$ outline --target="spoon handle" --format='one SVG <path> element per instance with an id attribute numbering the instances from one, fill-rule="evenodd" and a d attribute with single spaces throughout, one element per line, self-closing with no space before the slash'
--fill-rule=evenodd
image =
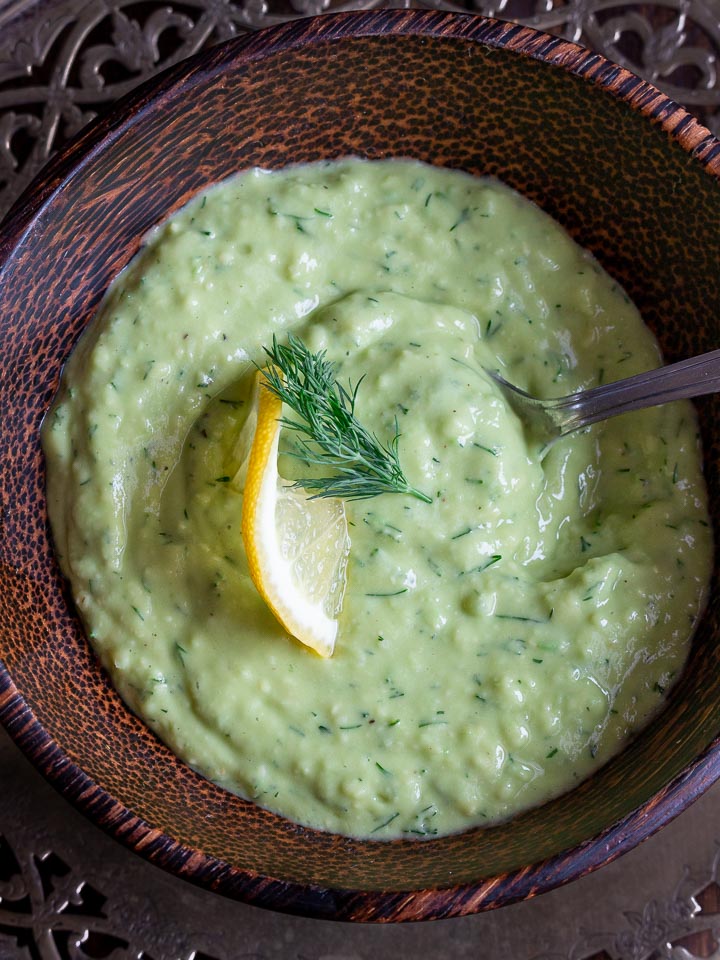
<path id="1" fill-rule="evenodd" d="M 565 435 L 583 425 L 588 425 L 618 414 L 668 402 L 674 400 L 685 399 L 720 391 L 720 349 L 710 352 L 609 384 L 548 402 L 562 419 L 561 435 Z"/>

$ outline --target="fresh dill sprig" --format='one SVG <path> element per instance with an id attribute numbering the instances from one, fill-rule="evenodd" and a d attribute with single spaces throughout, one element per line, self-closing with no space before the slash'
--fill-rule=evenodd
<path id="1" fill-rule="evenodd" d="M 293 455 L 308 463 L 333 470 L 329 476 L 301 478 L 294 484 L 312 492 L 313 497 L 337 497 L 349 500 L 367 499 L 384 493 L 407 493 L 427 503 L 432 502 L 430 497 L 409 485 L 400 466 L 398 449 L 400 434 L 396 418 L 394 436 L 385 446 L 359 422 L 355 415 L 355 405 L 360 381 L 347 389 L 335 379 L 335 365 L 326 358 L 325 350 L 314 354 L 299 337 L 289 334 L 287 345 L 280 345 L 274 335 L 271 348 L 264 348 L 270 362 L 263 370 L 265 385 L 299 416 L 298 420 L 283 417 L 280 422 L 286 427 L 302 435 L 297 441 L 300 452 Z"/>

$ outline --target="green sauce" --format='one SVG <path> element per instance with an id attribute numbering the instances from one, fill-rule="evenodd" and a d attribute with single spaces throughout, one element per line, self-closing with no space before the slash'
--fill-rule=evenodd
<path id="1" fill-rule="evenodd" d="M 352 835 L 428 837 L 502 819 L 570 788 L 618 751 L 658 710 L 681 670 L 706 593 L 712 547 L 694 413 L 686 402 L 626 415 L 559 442 L 541 464 L 516 419 L 481 372 L 488 365 L 537 395 L 561 395 L 659 365 L 658 347 L 621 289 L 542 212 L 501 184 L 408 162 L 346 162 L 271 173 L 252 172 L 207 193 L 158 230 L 114 287 L 71 359 L 44 430 L 50 512 L 56 546 L 93 644 L 124 699 L 179 756 L 213 780 L 299 822 Z M 263 345 L 290 330 L 337 362 L 340 381 L 362 377 L 357 416 L 384 440 L 400 425 L 400 459 L 409 482 L 433 496 L 431 505 L 397 494 L 347 504 L 352 547 L 335 656 L 324 661 L 283 634 L 249 579 L 240 532 L 242 497 L 228 482 L 239 466 L 232 456 Z M 281 456 L 280 471 L 289 476 L 293 461 Z"/>

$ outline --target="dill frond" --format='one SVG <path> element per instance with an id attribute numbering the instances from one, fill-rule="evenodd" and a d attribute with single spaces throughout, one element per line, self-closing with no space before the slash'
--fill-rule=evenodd
<path id="1" fill-rule="evenodd" d="M 405 477 L 399 462 L 399 428 L 396 418 L 394 435 L 388 444 L 383 444 L 359 422 L 355 414 L 356 398 L 362 379 L 348 389 L 337 381 L 334 374 L 335 365 L 326 358 L 325 351 L 312 353 L 301 339 L 290 333 L 287 345 L 280 345 L 274 335 L 271 348 L 264 348 L 270 362 L 263 370 L 265 385 L 293 411 L 300 419 L 281 418 L 283 426 L 297 433 L 298 452 L 293 455 L 307 463 L 331 470 L 328 476 L 301 478 L 294 484 L 312 492 L 313 497 L 337 497 L 349 500 L 367 499 L 384 493 L 407 493 L 427 503 L 432 502 L 430 497 L 410 485 Z"/>

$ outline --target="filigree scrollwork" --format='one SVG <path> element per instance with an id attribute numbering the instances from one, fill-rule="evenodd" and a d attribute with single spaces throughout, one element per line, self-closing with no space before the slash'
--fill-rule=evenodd
<path id="1" fill-rule="evenodd" d="M 235 948 L 220 949 L 219 957 L 195 950 L 180 941 L 172 943 L 172 917 L 163 916 L 145 893 L 121 889 L 109 900 L 57 855 L 50 852 L 36 853 L 23 842 L 14 850 L 0 834 L 0 960 L 120 960 L 269 960 L 270 955 L 254 951 L 238 955 Z M 720 877 L 720 850 L 708 873 L 695 877 L 686 869 L 680 882 L 667 900 L 653 899 L 640 910 L 624 912 L 625 928 L 618 931 L 580 931 L 567 948 L 533 955 L 535 960 L 696 960 L 688 945 L 687 936 L 702 930 L 720 943 L 720 914 L 703 911 L 702 892 L 716 886 Z M 237 931 L 226 930 L 227 943 L 236 942 Z M 300 960 L 304 953 L 283 954 Z"/>
<path id="2" fill-rule="evenodd" d="M 709 873 L 701 878 L 693 875 L 687 869 L 668 900 L 652 899 L 640 910 L 624 912 L 626 928 L 613 932 L 596 932 L 582 931 L 567 952 L 548 952 L 536 955 L 532 960 L 592 960 L 599 957 L 621 960 L 696 960 L 696 955 L 688 946 L 690 936 L 699 933 L 705 934 L 705 940 L 713 939 L 719 950 L 711 955 L 717 958 L 720 954 L 720 913 L 706 911 L 702 905 L 702 893 L 712 888 L 717 889 L 720 876 L 720 846 L 718 846 Z M 708 958 L 705 951 L 702 956 Z"/>
<path id="3" fill-rule="evenodd" d="M 13 152 L 13 140 L 20 131 L 24 131 L 29 137 L 37 137 L 40 131 L 41 123 L 39 118 L 28 113 L 18 114 L 13 111 L 9 111 L 0 117 L 0 170 L 3 166 L 13 172 L 18 166 L 18 161 Z"/>
<path id="4" fill-rule="evenodd" d="M 600 8 L 588 18 L 585 31 L 590 44 L 660 87 L 670 96 L 691 108 L 716 108 L 720 106 L 720 91 L 716 64 L 720 41 L 720 24 L 716 11 L 713 17 L 708 17 L 704 3 L 688 0 L 666 1 L 659 5 L 662 17 L 651 18 L 646 4 L 621 5 L 616 1 L 612 6 L 606 2 L 600 18 Z"/>
<path id="5" fill-rule="evenodd" d="M 122 65 L 128 72 L 143 75 L 152 71 L 161 60 L 160 43 L 163 34 L 168 30 L 174 30 L 182 41 L 186 41 L 193 31 L 194 23 L 190 17 L 166 7 L 153 12 L 142 25 L 130 18 L 121 10 L 114 10 L 111 16 L 112 23 L 109 43 L 96 45 L 85 50 L 80 59 L 80 85 L 87 90 L 100 90 L 105 86 L 104 67 L 112 62 Z"/>
<path id="6" fill-rule="evenodd" d="M 207 45 L 284 20 L 336 10 L 385 6 L 389 0 L 86 0 L 58 0 L 49 18 L 45 6 L 26 0 L 21 29 L 14 30 L 12 20 L 5 24 L 0 12 L 0 216 L 9 205 L 9 195 L 16 195 L 60 144 L 97 113 L 141 81 Z M 715 0 L 652 0 L 624 4 L 617 0 L 418 0 L 396 0 L 392 5 L 434 7 L 450 10 L 473 10 L 487 15 L 514 19 L 586 44 L 648 78 L 675 99 L 693 108 L 714 131 L 720 133 L 720 84 L 716 63 L 720 45 L 720 21 Z"/>
<path id="7" fill-rule="evenodd" d="M 37 855 L 24 850 L 13 851 L 7 839 L 0 836 L 0 869 L 7 878 L 0 881 L 0 960 L 89 960 L 100 957 L 110 960 L 152 960 L 156 944 L 145 942 L 142 933 L 138 934 L 138 917 L 142 912 L 142 904 L 130 898 L 131 909 L 107 910 L 105 897 L 84 881 L 57 855 L 47 852 Z M 194 950 L 181 950 L 176 955 L 178 960 L 215 960 L 207 954 L 200 955 Z M 151 916 L 142 929 L 149 938 L 153 929 Z"/>

